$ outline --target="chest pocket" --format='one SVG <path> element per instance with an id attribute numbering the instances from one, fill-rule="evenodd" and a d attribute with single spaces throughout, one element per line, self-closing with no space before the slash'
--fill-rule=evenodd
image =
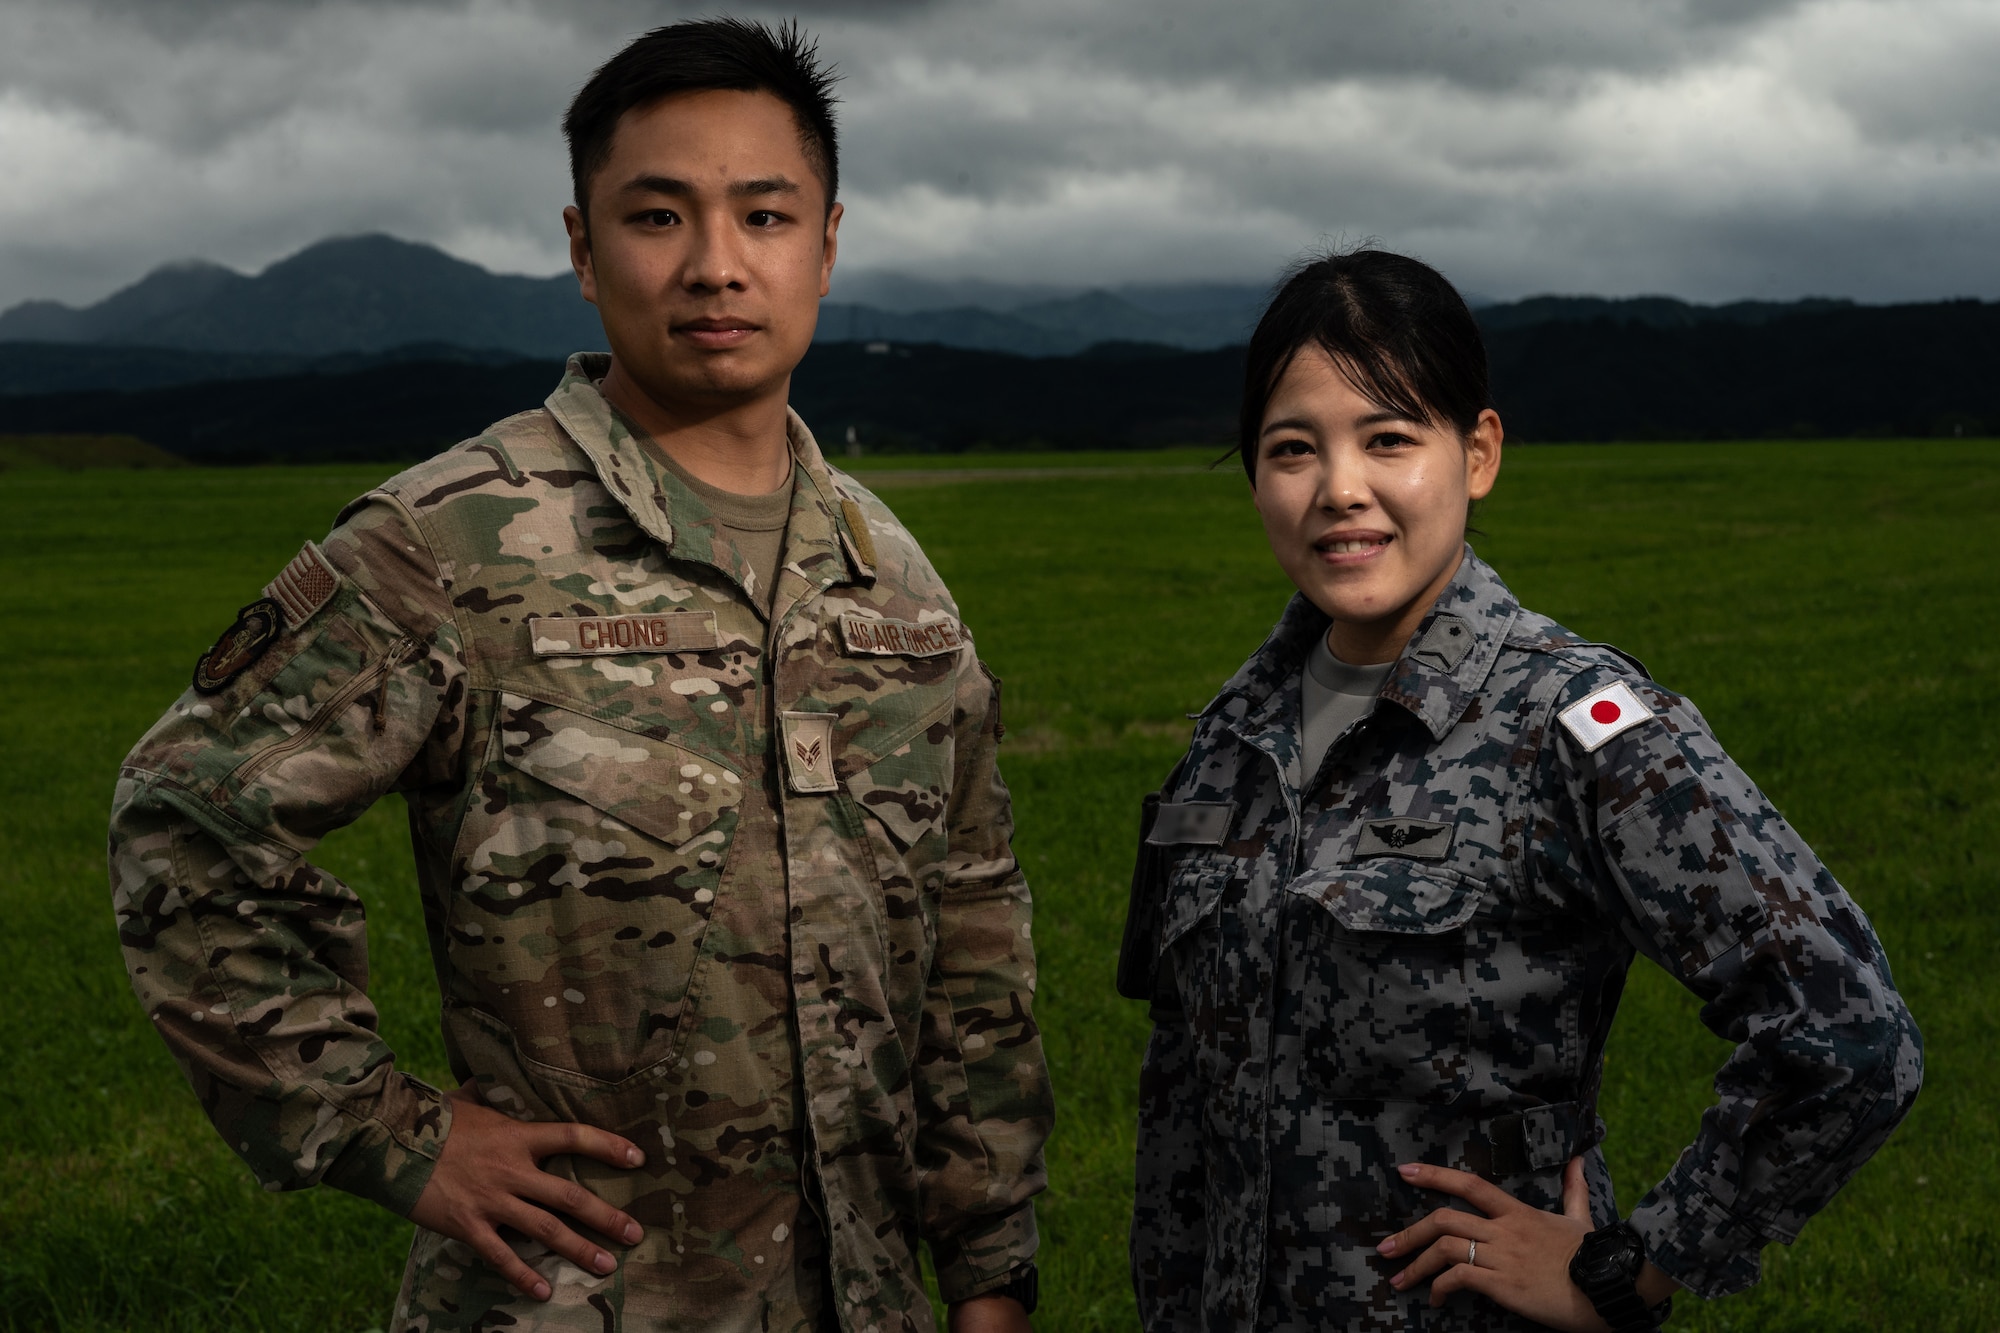
<path id="1" fill-rule="evenodd" d="M 1483 902 L 1478 885 L 1453 870 L 1401 859 L 1374 858 L 1364 862 L 1312 869 L 1286 885 L 1294 904 L 1287 914 L 1303 964 L 1300 1012 L 1313 1027 L 1303 1043 L 1306 1077 L 1329 1098 L 1448 1103 L 1464 1089 L 1470 1069 L 1471 1008 L 1468 981 L 1468 927 Z"/>
<path id="2" fill-rule="evenodd" d="M 619 1081 L 669 1054 L 733 838 L 743 794 L 740 775 L 684 747 L 629 731 L 572 710 L 514 694 L 501 694 L 495 759 L 485 770 L 460 849 L 468 873 L 453 896 L 447 941 L 455 972 L 475 988 L 479 1005 L 506 1025 L 523 1058 L 603 1083 Z"/>
<path id="3" fill-rule="evenodd" d="M 1159 949 L 1162 954 L 1213 913 L 1224 891 L 1232 879 L 1244 874 L 1245 868 L 1241 860 L 1213 848 L 1170 847 L 1166 875 L 1166 891 L 1160 908 Z"/>

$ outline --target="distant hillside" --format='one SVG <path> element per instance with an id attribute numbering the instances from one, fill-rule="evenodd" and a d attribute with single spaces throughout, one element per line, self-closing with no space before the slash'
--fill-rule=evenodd
<path id="1" fill-rule="evenodd" d="M 144 387 L 303 372 L 328 356 L 437 357 L 444 346 L 498 350 L 472 356 L 554 358 L 604 344 L 598 320 L 569 274 L 538 278 L 495 274 L 430 246 L 371 234 L 317 243 L 253 276 L 201 262 L 169 265 L 90 307 L 31 300 L 0 314 L 0 393 Z M 1138 284 L 1086 289 L 1040 284 L 924 280 L 881 271 L 836 275 L 834 297 L 822 305 L 815 343 L 931 344 L 1040 357 L 1073 355 L 1111 340 L 1205 351 L 1245 342 L 1269 293 L 1262 285 L 1212 282 Z M 1494 335 L 1550 324 L 1619 323 L 1667 329 L 1764 324 L 1858 307 L 1832 299 L 1699 305 L 1668 297 L 1542 296 L 1476 308 L 1483 327 Z M 58 346 L 97 348 L 105 354 L 58 356 L 46 350 Z"/>
<path id="2" fill-rule="evenodd" d="M 1839 306 L 1762 322 L 1702 320 L 1675 326 L 1606 317 L 1494 331 L 1489 337 L 1496 399 L 1513 441 L 1713 439 L 1813 436 L 2000 436 L 2000 304 L 1967 301 L 1892 307 Z M 1037 358 L 935 345 L 832 343 L 815 346 L 795 374 L 792 400 L 832 453 L 841 450 L 850 426 L 867 449 L 1134 447 L 1170 443 L 1226 444 L 1233 435 L 1243 349 L 1192 352 L 1146 344 L 1106 344 L 1078 356 Z M 118 392 L 100 390 L 0 397 L 0 432 L 131 434 L 199 462 L 416 458 L 475 433 L 491 421 L 538 405 L 560 376 L 556 359 L 487 363 L 463 356 L 344 369 L 326 362 L 305 373 Z"/>
<path id="3" fill-rule="evenodd" d="M 1875 436 L 2000 435 L 2000 303 L 1963 301 L 1878 307 L 1828 303 L 1828 308 L 1772 319 L 1706 320 L 1680 326 L 1603 318 L 1587 322 L 1550 322 L 1492 333 L 1488 339 L 1496 400 L 1512 436 L 1532 440 L 1601 440 Z"/>
<path id="4" fill-rule="evenodd" d="M 246 352 L 214 352 L 168 348 L 46 342 L 0 342 L 0 394 L 21 395 L 100 389 L 130 391 L 190 384 L 269 378 L 303 374 L 344 374 L 377 366 L 418 362 L 499 365 L 523 361 L 523 354 L 502 349 L 469 348 L 446 344 L 401 345 L 374 352 L 344 352 L 318 356 Z"/>
<path id="5" fill-rule="evenodd" d="M 0 348 L 19 343 L 114 346 L 308 360 L 338 353 L 372 353 L 423 344 L 505 349 L 518 356 L 549 357 L 603 345 L 600 324 L 569 273 L 543 278 L 495 274 L 430 247 L 378 234 L 322 241 L 250 277 L 204 261 L 168 265 L 94 305 L 78 308 L 51 301 L 28 301 L 0 314 Z M 886 304 L 834 300 L 824 305 L 816 341 L 930 342 L 1031 355 L 1067 355 L 1114 338 L 1205 348 L 1243 341 L 1266 295 L 1260 287 L 1210 283 L 1136 285 L 1120 291 L 1009 287 L 993 283 L 927 283 L 880 274 L 860 274 L 847 287 L 882 297 Z M 902 302 L 971 297 L 967 302 L 912 309 Z M 48 392 L 79 385 L 53 379 L 38 386 Z M 105 387 L 146 387 L 144 377 Z M 15 390 L 19 381 L 8 379 L 0 391 Z"/>
<path id="6" fill-rule="evenodd" d="M 1483 330 L 1490 335 L 1544 324 L 1609 322 L 1669 329 L 1684 329 L 1711 324 L 1760 325 L 1802 314 L 1817 314 L 1857 308 L 1851 299 L 1809 298 L 1788 302 L 1741 301 L 1716 305 L 1701 305 L 1666 296 L 1619 298 L 1550 295 L 1475 307 L 1474 313 Z"/>
<path id="7" fill-rule="evenodd" d="M 165 267 L 95 305 L 80 310 L 52 302 L 28 302 L 0 314 L 0 341 L 115 344 L 198 351 L 320 356 L 345 352 L 371 352 L 422 343 L 505 348 L 518 354 L 556 356 L 602 343 L 601 325 L 570 274 L 544 278 L 497 275 L 431 247 L 372 235 L 323 241 L 250 277 L 212 265 L 194 264 Z"/>
<path id="8" fill-rule="evenodd" d="M 1240 352 L 1181 353 L 1150 348 L 1044 360 L 937 346 L 902 347 L 877 355 L 858 343 L 816 347 L 794 375 L 792 401 L 832 453 L 839 453 L 850 425 L 867 448 L 959 450 L 975 446 L 1120 447 L 1215 439 L 1226 433 L 1240 374 Z M 90 391 L 0 398 L 0 432 L 131 432 L 193 461 L 223 463 L 419 458 L 475 433 L 492 421 L 539 405 L 561 377 L 560 362 L 524 361 L 495 365 L 435 361 L 373 367 L 345 374 L 312 373 L 121 392 Z"/>
<path id="9" fill-rule="evenodd" d="M 44 468 L 67 470 L 98 468 L 140 469 L 185 467 L 189 461 L 130 435 L 0 435 L 0 471 L 22 468 Z"/>

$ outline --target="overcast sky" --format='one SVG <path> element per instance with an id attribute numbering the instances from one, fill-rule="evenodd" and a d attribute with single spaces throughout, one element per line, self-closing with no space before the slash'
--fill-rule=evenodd
<path id="1" fill-rule="evenodd" d="M 1831 294 L 1874 301 L 2000 295 L 2000 2 L 1973 0 L 826 0 L 783 9 L 605 0 L 6 0 L 0 14 L 0 308 L 30 296 L 93 301 L 163 262 L 199 256 L 251 272 L 324 236 L 382 229 L 508 272 L 561 271 L 566 166 L 557 122 L 574 89 L 631 34 L 698 12 L 801 17 L 843 73 L 843 266 L 949 277 L 1080 284 L 1211 279 L 1262 281 L 1314 243 L 1369 237 L 1436 262 L 1464 288 L 1503 299 L 1540 292 L 1667 293 L 1703 300 Z"/>

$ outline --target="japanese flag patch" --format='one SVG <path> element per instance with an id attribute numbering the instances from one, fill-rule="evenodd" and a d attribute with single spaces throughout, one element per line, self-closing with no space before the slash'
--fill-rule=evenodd
<path id="1" fill-rule="evenodd" d="M 1653 717 L 1654 713 L 1626 683 L 1617 682 L 1594 692 L 1562 711 L 1558 716 L 1559 721 L 1586 753 L 1593 751 L 1617 735 Z"/>

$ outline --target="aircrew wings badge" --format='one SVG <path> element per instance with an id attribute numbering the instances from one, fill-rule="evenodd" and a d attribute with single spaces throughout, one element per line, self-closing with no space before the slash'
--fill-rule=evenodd
<path id="1" fill-rule="evenodd" d="M 1559 721 L 1585 753 L 1593 751 L 1617 735 L 1653 717 L 1655 712 L 1623 681 L 1599 689 L 1563 710 L 1558 716 Z"/>

